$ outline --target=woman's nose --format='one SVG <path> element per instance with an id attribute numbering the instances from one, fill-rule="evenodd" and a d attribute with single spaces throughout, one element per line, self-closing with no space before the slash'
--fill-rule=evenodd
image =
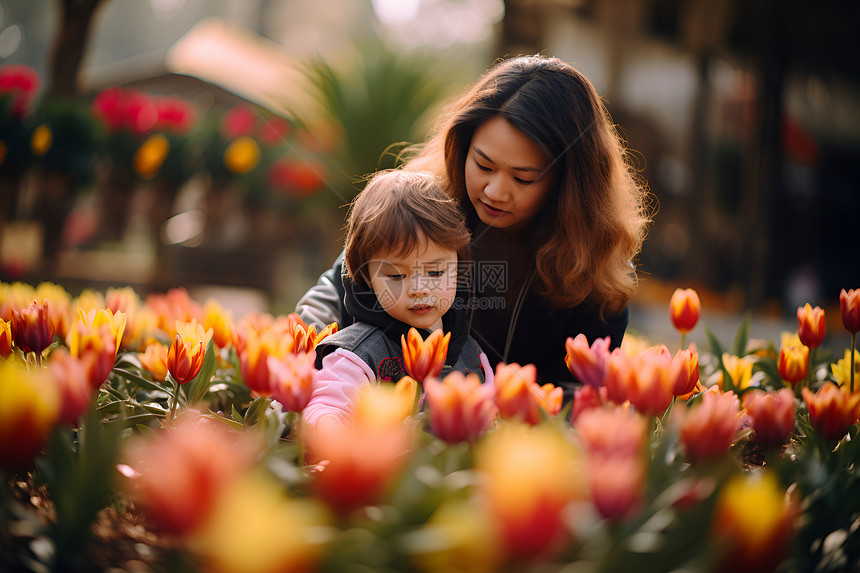
<path id="1" fill-rule="evenodd" d="M 503 202 L 506 198 L 507 194 L 504 183 L 500 177 L 491 177 L 485 186 L 484 191 L 485 196 L 492 201 Z"/>

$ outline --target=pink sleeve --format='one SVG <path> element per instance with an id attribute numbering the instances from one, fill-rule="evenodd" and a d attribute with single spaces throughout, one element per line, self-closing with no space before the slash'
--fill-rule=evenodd
<path id="1" fill-rule="evenodd" d="M 361 388 L 377 380 L 374 371 L 354 353 L 343 349 L 338 349 L 323 358 L 322 367 L 314 376 L 314 389 L 310 400 L 303 413 L 303 418 L 307 423 L 316 424 L 322 416 L 330 415 L 336 417 L 341 423 L 345 422 L 347 417 L 351 411 L 351 404 Z"/>
<path id="2" fill-rule="evenodd" d="M 489 363 L 488 358 L 485 353 L 482 352 L 480 355 L 480 359 L 484 372 L 484 380 L 485 384 L 494 384 L 494 371 L 491 367 Z"/>

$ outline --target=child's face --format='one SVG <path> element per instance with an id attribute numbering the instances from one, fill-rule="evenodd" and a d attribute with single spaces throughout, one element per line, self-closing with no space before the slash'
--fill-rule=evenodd
<path id="1" fill-rule="evenodd" d="M 370 284 L 383 309 L 393 318 L 420 329 L 434 330 L 441 327 L 441 318 L 451 306 L 455 298 L 457 285 L 457 253 L 429 241 L 424 249 L 420 244 L 401 257 L 389 252 L 382 252 L 368 263 L 368 273 L 371 279 Z"/>
<path id="2" fill-rule="evenodd" d="M 497 116 L 484 122 L 475 130 L 469 147 L 465 168 L 465 180 L 468 196 L 482 222 L 492 227 L 518 230 L 528 223 L 540 210 L 548 197 L 554 180 L 555 171 L 533 140 L 501 117 Z"/>

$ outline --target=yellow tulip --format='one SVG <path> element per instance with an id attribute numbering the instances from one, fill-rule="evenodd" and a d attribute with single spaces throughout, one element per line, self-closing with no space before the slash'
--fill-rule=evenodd
<path id="1" fill-rule="evenodd" d="M 224 153 L 224 162 L 226 167 L 232 172 L 238 174 L 244 174 L 253 170 L 258 164 L 260 160 L 260 148 L 257 142 L 249 136 L 241 136 L 232 141 L 227 147 Z"/>
<path id="2" fill-rule="evenodd" d="M 53 135 L 50 127 L 44 124 L 40 124 L 34 131 L 31 138 L 31 149 L 34 156 L 43 156 L 51 147 L 53 140 Z"/>
<path id="3" fill-rule="evenodd" d="M 164 135 L 157 133 L 147 138 L 141 145 L 135 153 L 133 161 L 134 168 L 138 175 L 145 179 L 149 179 L 158 174 L 167 156 L 170 146 L 169 142 Z"/>
<path id="4" fill-rule="evenodd" d="M 55 382 L 46 370 L 27 371 L 15 361 L 0 361 L 0 467 L 13 472 L 27 467 L 43 446 L 59 415 L 60 399 Z"/>

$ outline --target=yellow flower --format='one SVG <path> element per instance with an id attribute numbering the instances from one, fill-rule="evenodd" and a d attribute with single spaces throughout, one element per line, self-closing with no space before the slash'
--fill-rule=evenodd
<path id="1" fill-rule="evenodd" d="M 792 385 L 804 379 L 807 375 L 809 363 L 809 347 L 802 345 L 781 348 L 778 360 L 778 371 L 782 379 L 788 382 Z"/>
<path id="2" fill-rule="evenodd" d="M 13 341 L 12 340 L 11 323 L 0 318 L 0 358 L 6 358 L 11 354 Z"/>
<path id="3" fill-rule="evenodd" d="M 223 349 L 232 343 L 233 331 L 233 317 L 231 313 L 223 308 L 223 307 L 216 299 L 212 298 L 206 301 L 203 308 L 203 328 L 212 330 L 215 345 Z"/>
<path id="4" fill-rule="evenodd" d="M 260 160 L 260 148 L 257 142 L 251 136 L 241 136 L 232 141 L 227 147 L 224 153 L 224 162 L 226 167 L 235 174 L 244 174 L 249 172 L 257 166 Z"/>
<path id="5" fill-rule="evenodd" d="M 488 573 L 499 570 L 500 551 L 494 540 L 486 534 L 495 527 L 486 507 L 472 500 L 450 499 L 443 502 L 434 512 L 425 525 L 408 538 L 414 542 L 413 557 L 417 570 L 426 573 L 448 573 L 453 571 L 479 573 Z"/>
<path id="6" fill-rule="evenodd" d="M 749 386 L 752 373 L 753 361 L 747 358 L 735 356 L 727 353 L 723 353 L 722 358 L 723 364 L 728 372 L 735 386 L 739 389 L 744 389 Z M 725 388 L 725 382 L 721 373 L 720 379 L 718 383 L 720 388 Z"/>
<path id="7" fill-rule="evenodd" d="M 851 358 L 850 350 L 846 348 L 843 358 L 831 364 L 831 372 L 834 379 L 840 386 L 846 386 L 850 384 Z M 860 353 L 855 348 L 854 353 L 854 377 L 855 381 L 860 380 Z"/>
<path id="8" fill-rule="evenodd" d="M 36 156 L 42 156 L 50 149 L 53 139 L 53 135 L 50 127 L 44 124 L 40 124 L 34 131 L 31 138 L 31 147 L 32 153 Z"/>
<path id="9" fill-rule="evenodd" d="M 164 135 L 157 133 L 147 138 L 140 146 L 135 154 L 133 162 L 134 168 L 138 175 L 145 179 L 151 178 L 158 174 L 169 151 L 170 144 Z"/>
<path id="10" fill-rule="evenodd" d="M 326 538 L 319 535 L 328 521 L 327 511 L 314 499 L 290 499 L 280 484 L 261 472 L 251 472 L 230 483 L 218 496 L 211 511 L 189 541 L 189 546 L 206 564 L 205 569 L 218 573 L 279 573 L 285 571 L 314 571 Z"/>
<path id="11" fill-rule="evenodd" d="M 738 475 L 730 479 L 719 495 L 712 525 L 715 537 L 724 543 L 725 552 L 721 557 L 722 564 L 729 566 L 719 570 L 749 571 L 773 571 L 786 554 L 792 534 L 795 511 L 771 472 L 758 472 L 752 475 Z"/>
<path id="12" fill-rule="evenodd" d="M 586 497 L 581 457 L 578 451 L 555 425 L 528 426 L 521 424 L 506 424 L 486 435 L 475 450 L 475 467 L 481 473 L 480 488 L 496 523 L 500 544 L 511 558 L 544 555 L 566 539 L 570 532 L 565 526 L 565 511 L 569 502 Z"/>
<path id="13" fill-rule="evenodd" d="M 59 413 L 59 396 L 55 383 L 46 370 L 38 369 L 31 373 L 15 362 L 7 361 L 0 363 L 0 467 L 14 472 L 27 466 L 41 449 L 56 421 Z"/>

